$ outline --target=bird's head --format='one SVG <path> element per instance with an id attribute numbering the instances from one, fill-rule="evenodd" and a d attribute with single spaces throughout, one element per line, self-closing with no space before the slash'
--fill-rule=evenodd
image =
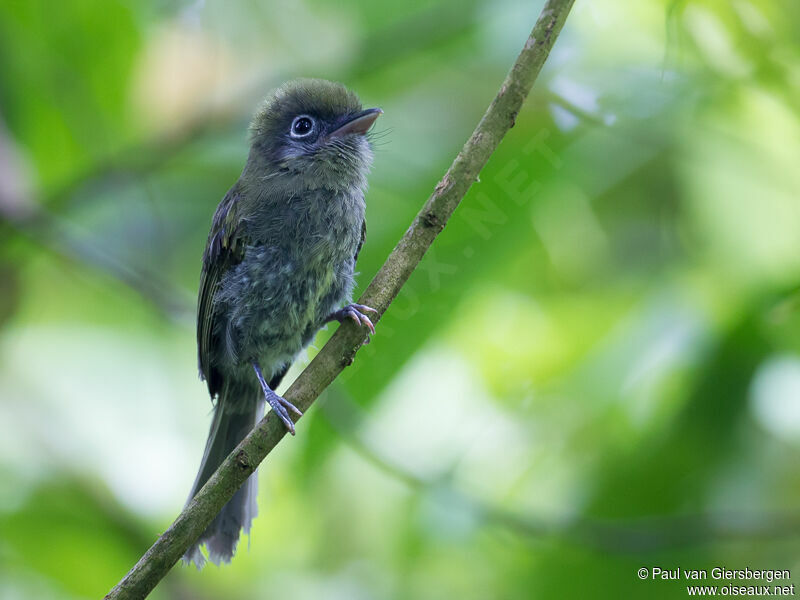
<path id="1" fill-rule="evenodd" d="M 382 112 L 380 108 L 363 109 L 357 96 L 339 83 L 316 79 L 300 79 L 286 83 L 271 94 L 253 120 L 251 127 L 252 141 L 251 162 L 273 173 L 287 174 L 305 187 L 324 187 L 360 184 L 364 181 L 372 161 L 372 152 L 366 134 Z"/>

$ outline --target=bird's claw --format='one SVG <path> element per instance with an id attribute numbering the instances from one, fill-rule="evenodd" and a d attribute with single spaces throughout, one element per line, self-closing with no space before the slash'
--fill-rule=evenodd
<path id="1" fill-rule="evenodd" d="M 295 430 L 294 423 L 290 417 L 287 409 L 291 411 L 299 417 L 303 417 L 303 413 L 294 405 L 271 389 L 264 378 L 260 368 L 258 364 L 254 362 L 253 366 L 263 391 L 266 400 L 274 412 L 282 422 L 291 435 L 295 435 Z"/>
<path id="2" fill-rule="evenodd" d="M 369 306 L 358 304 L 350 304 L 335 312 L 330 315 L 327 320 L 336 320 L 341 323 L 348 318 L 352 320 L 359 326 L 366 326 L 369 330 L 371 334 L 375 335 L 375 327 L 370 318 L 364 313 L 369 312 L 378 314 L 377 310 Z M 368 344 L 369 338 L 366 339 Z"/>
<path id="3" fill-rule="evenodd" d="M 268 393 L 265 391 L 266 399 L 272 409 L 285 426 L 291 435 L 296 435 L 294 424 L 288 413 L 287 409 L 291 411 L 298 416 L 301 417 L 303 413 L 299 409 L 286 399 L 274 392 Z"/>

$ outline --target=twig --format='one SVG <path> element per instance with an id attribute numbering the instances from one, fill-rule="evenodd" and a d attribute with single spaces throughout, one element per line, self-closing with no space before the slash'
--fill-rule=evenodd
<path id="1" fill-rule="evenodd" d="M 548 0 L 516 61 L 480 122 L 431 196 L 359 300 L 377 309 L 383 314 L 442 229 L 506 133 L 511 128 L 563 25 L 574 0 Z M 110 599 L 144 599 L 204 530 L 224 505 L 286 433 L 283 424 L 270 412 L 226 459 L 168 529 L 105 598 Z M 339 329 L 285 393 L 285 398 L 305 412 L 319 395 L 353 359 L 365 339 L 364 331 L 354 325 L 344 325 Z"/>
<path id="2" fill-rule="evenodd" d="M 177 324 L 192 324 L 195 315 L 194 298 L 192 294 L 152 270 L 140 268 L 123 260 L 107 250 L 89 234 L 80 236 L 69 222 L 31 202 L 26 208 L 26 214 L 20 217 L 7 214 L 0 205 L 0 227 L 10 227 L 39 245 L 42 249 L 64 258 L 82 267 L 89 267 L 127 286 L 138 294 L 162 316 Z"/>

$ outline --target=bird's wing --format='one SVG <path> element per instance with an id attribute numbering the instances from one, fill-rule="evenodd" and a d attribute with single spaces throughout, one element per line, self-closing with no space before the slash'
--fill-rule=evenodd
<path id="1" fill-rule="evenodd" d="M 247 241 L 242 230 L 238 216 L 238 204 L 239 196 L 235 187 L 229 191 L 216 210 L 204 254 L 199 289 L 197 323 L 198 361 L 201 378 L 205 379 L 212 397 L 219 391 L 221 383 L 219 374 L 211 367 L 211 354 L 215 324 L 214 297 L 218 285 L 224 273 L 237 264 L 243 259 Z"/>
<path id="2" fill-rule="evenodd" d="M 362 222 L 361 231 L 361 235 L 360 240 L 354 255 L 354 264 L 357 260 L 360 252 L 362 248 L 365 241 L 366 235 L 366 221 L 365 218 Z"/>

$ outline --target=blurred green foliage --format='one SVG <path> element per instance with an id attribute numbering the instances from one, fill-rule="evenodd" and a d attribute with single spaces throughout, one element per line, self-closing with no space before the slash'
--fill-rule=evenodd
<path id="1" fill-rule="evenodd" d="M 457 213 L 379 326 L 378 335 L 260 470 L 260 516 L 232 565 L 197 572 L 178 566 L 155 592 L 153 598 L 378 598 L 683 597 L 681 582 L 639 581 L 637 568 L 782 568 L 800 572 L 800 107 L 800 4 L 786 0 L 659 0 L 631 3 L 578 1 L 524 110 Z M 318 76 L 341 80 L 383 111 L 368 202 L 369 235 L 359 265 L 363 287 L 386 257 L 489 103 L 542 6 L 514 0 L 415 2 L 147 2 L 76 0 L 60 3 L 9 1 L 0 8 L 0 598 L 99 598 L 119 579 L 179 511 L 192 482 L 206 434 L 211 404 L 196 377 L 193 318 L 200 257 L 213 210 L 244 164 L 247 120 L 269 88 L 292 76 Z"/>

